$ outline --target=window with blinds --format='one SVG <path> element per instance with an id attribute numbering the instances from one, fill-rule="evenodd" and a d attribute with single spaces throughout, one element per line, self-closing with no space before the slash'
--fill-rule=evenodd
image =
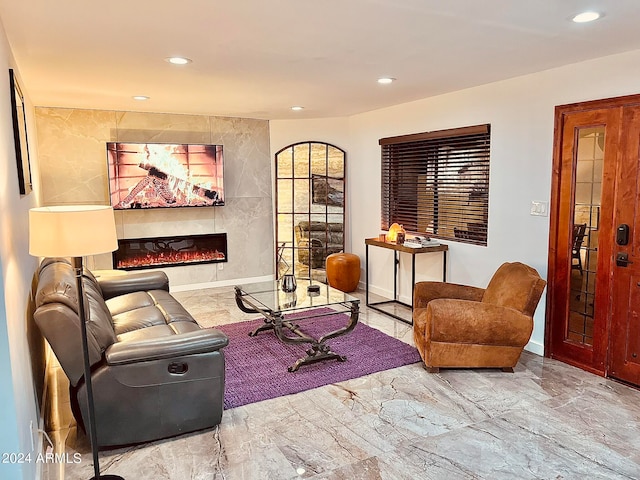
<path id="1" fill-rule="evenodd" d="M 487 245 L 490 148 L 490 124 L 379 139 L 382 155 L 382 228 L 387 230 L 392 223 L 399 223 L 409 232 L 426 234 L 438 238 L 482 245 Z"/>

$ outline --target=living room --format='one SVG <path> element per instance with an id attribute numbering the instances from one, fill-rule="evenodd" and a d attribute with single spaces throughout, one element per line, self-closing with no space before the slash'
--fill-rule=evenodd
<path id="1" fill-rule="evenodd" d="M 640 44 L 597 55 L 586 54 L 570 62 L 445 93 L 348 115 L 315 117 L 308 107 L 304 117 L 262 118 L 209 114 L 146 112 L 130 109 L 32 103 L 28 78 L 22 78 L 19 64 L 3 27 L 0 54 L 5 70 L 13 68 L 24 90 L 33 183 L 33 192 L 21 196 L 17 187 L 13 124 L 9 115 L 2 116 L 2 186 L 0 190 L 3 240 L 0 250 L 2 296 L 0 300 L 0 358 L 12 368 L 3 368 L 0 379 L 3 390 L 0 427 L 6 433 L 0 441 L 0 452 L 31 452 L 33 441 L 46 442 L 31 426 L 40 424 L 35 383 L 25 311 L 38 261 L 28 253 L 28 210 L 36 206 L 76 203 L 108 203 L 105 143 L 109 141 L 223 143 L 225 150 L 225 181 L 229 194 L 225 207 L 190 211 L 119 212 L 116 219 L 119 238 L 135 238 L 155 234 L 227 232 L 231 250 L 223 269 L 201 266 L 166 269 L 173 290 L 187 296 L 192 289 L 223 288 L 239 283 L 274 276 L 273 160 L 277 150 L 300 141 L 321 140 L 346 150 L 346 213 L 345 250 L 365 259 L 365 239 L 380 234 L 380 138 L 482 124 L 491 124 L 491 180 L 487 247 L 449 241 L 448 281 L 468 285 L 485 286 L 501 262 L 521 261 L 548 277 L 550 217 L 530 215 L 531 201 L 551 201 L 555 106 L 639 93 L 637 79 L 640 74 Z M 526 363 L 535 365 L 545 352 L 545 291 L 535 314 Z M 8 478 L 37 479 L 36 464 L 2 465 Z M 441 263 L 430 260 L 418 262 L 418 279 L 438 279 L 441 274 Z M 380 294 L 393 290 L 391 277 L 378 276 L 372 283 Z M 88 259 L 89 268 L 111 268 L 110 255 Z M 496 372 L 488 372 L 479 380 L 486 386 L 502 382 Z M 10 111 L 9 79 L 5 76 L 3 100 L 6 112 Z M 567 383 L 585 381 L 579 373 L 568 373 Z M 623 470 L 611 472 L 611 478 L 634 478 Z M 382 256 L 376 259 L 382 267 L 391 267 L 391 261 Z M 625 422 L 638 425 L 637 411 Z M 226 412 L 236 422 L 253 422 Z M 225 308 L 234 308 L 232 296 L 226 299 Z M 292 426 L 292 446 L 298 434 L 294 433 L 301 425 Z M 411 374 L 428 375 L 424 370 L 414 369 Z M 605 380 L 594 375 L 594 385 Z M 625 455 L 637 463 L 634 452 Z M 399 429 L 400 418 L 390 424 Z M 160 475 L 155 478 L 180 478 Z"/>

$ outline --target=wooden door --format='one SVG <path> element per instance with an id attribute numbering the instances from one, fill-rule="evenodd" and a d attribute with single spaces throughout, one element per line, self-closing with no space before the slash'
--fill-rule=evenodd
<path id="1" fill-rule="evenodd" d="M 548 340 L 546 350 L 550 356 L 604 376 L 606 370 L 609 275 L 610 268 L 613 198 L 620 118 L 619 109 L 600 109 L 563 113 L 559 119 L 561 126 L 554 190 L 556 196 L 552 198 L 552 222 L 548 296 L 551 308 L 548 314 Z M 584 236 L 580 239 L 576 236 L 582 228 Z"/>
<path id="2" fill-rule="evenodd" d="M 613 269 L 610 365 L 609 375 L 640 386 L 640 226 L 640 106 L 624 108 L 622 122 L 623 126 L 620 145 L 620 157 L 616 185 L 614 224 L 616 228 L 616 236 L 614 244 L 615 257 Z"/>
<path id="3" fill-rule="evenodd" d="M 545 344 L 546 355 L 604 376 L 613 376 L 631 383 L 640 384 L 640 258 L 638 241 L 640 230 L 638 207 L 640 200 L 639 174 L 640 124 L 640 95 L 557 107 L 553 168 L 546 339 Z M 618 226 L 628 224 L 627 239 L 616 239 Z M 626 255 L 626 261 L 616 260 L 619 254 Z"/>

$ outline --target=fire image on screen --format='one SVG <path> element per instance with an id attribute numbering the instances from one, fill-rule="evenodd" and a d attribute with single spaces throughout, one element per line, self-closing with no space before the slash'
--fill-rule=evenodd
<path id="1" fill-rule="evenodd" d="M 114 209 L 119 210 L 171 207 L 214 206 L 224 205 L 223 172 L 223 152 L 222 145 L 131 143 L 108 142 L 107 147 L 110 201 Z"/>

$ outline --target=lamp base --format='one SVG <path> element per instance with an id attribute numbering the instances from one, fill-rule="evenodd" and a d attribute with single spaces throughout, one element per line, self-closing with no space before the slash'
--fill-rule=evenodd
<path id="1" fill-rule="evenodd" d="M 105 475 L 101 475 L 98 477 L 93 477 L 89 480 L 124 480 L 123 477 L 117 475 L 107 474 Z"/>

